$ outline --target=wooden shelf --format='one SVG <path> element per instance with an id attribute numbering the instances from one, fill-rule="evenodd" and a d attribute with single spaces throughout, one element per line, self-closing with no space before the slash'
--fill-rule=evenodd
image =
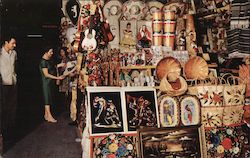
<path id="1" fill-rule="evenodd" d="M 154 69 L 157 67 L 155 66 L 124 66 L 119 69 Z"/>
<path id="2" fill-rule="evenodd" d="M 215 63 L 211 63 L 213 64 L 208 64 L 208 67 L 211 68 L 217 68 L 219 66 Z"/>

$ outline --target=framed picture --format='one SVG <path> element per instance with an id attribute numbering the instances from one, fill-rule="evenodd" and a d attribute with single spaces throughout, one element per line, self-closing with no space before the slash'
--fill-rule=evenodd
<path id="1" fill-rule="evenodd" d="M 137 21 L 137 33 L 138 47 L 141 48 L 150 48 L 152 44 L 152 23 L 151 19 L 150 21 L 140 20 L 142 21 Z"/>
<path id="2" fill-rule="evenodd" d="M 113 133 L 124 132 L 123 116 L 122 111 L 122 107 L 121 92 L 120 88 L 116 87 L 87 87 L 88 100 L 90 119 L 91 123 L 90 124 L 90 135 L 102 135 L 110 133 Z"/>
<path id="3" fill-rule="evenodd" d="M 153 65 L 153 59 L 154 55 L 151 49 L 149 48 L 145 48 L 141 50 L 143 51 L 141 52 L 144 52 L 145 56 L 145 65 Z"/>
<path id="4" fill-rule="evenodd" d="M 158 128 L 138 129 L 138 151 L 141 158 L 177 158 L 184 158 L 188 157 L 193 158 L 201 158 L 199 157 L 206 158 L 207 156 L 205 138 L 204 129 L 202 126 L 198 125 L 196 126 L 178 127 Z"/>
<path id="5" fill-rule="evenodd" d="M 136 22 L 132 20 L 128 21 L 129 20 L 121 20 L 120 23 L 120 49 L 122 53 L 125 52 L 136 52 L 137 38 L 136 39 L 137 31 Z"/>
<path id="6" fill-rule="evenodd" d="M 124 103 L 125 113 L 125 130 L 128 132 L 136 132 L 137 127 L 138 128 L 147 127 L 157 127 L 159 126 L 158 113 L 158 109 L 156 95 L 156 91 L 154 88 L 144 87 L 130 87 L 128 88 L 123 88 Z"/>
<path id="7" fill-rule="evenodd" d="M 161 127 L 170 127 L 177 126 L 179 123 L 179 103 L 177 99 L 178 98 L 167 96 L 169 95 L 162 95 L 158 100 L 159 109 L 160 119 L 160 123 Z"/>
<path id="8" fill-rule="evenodd" d="M 180 101 L 181 117 L 181 122 L 184 126 L 195 125 L 199 124 L 200 122 L 200 103 L 197 97 L 196 96 L 186 95 L 187 96 L 183 96 Z"/>
<path id="9" fill-rule="evenodd" d="M 93 150 L 89 153 L 91 154 L 90 158 L 101 158 L 108 157 L 112 158 L 119 157 L 119 158 L 126 157 L 136 158 L 137 156 L 137 146 L 136 148 L 137 143 L 137 139 L 136 134 L 131 135 L 123 134 L 109 134 L 111 135 L 101 136 L 96 136 L 91 138 L 91 150 Z"/>

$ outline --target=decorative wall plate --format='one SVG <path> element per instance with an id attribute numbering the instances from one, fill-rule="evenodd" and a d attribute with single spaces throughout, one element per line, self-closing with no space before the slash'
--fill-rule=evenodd
<path id="1" fill-rule="evenodd" d="M 202 123 L 204 126 L 205 127 L 220 127 L 222 126 L 222 122 L 223 114 L 224 107 L 202 107 L 201 110 Z"/>
<path id="2" fill-rule="evenodd" d="M 160 117 L 160 123 L 162 127 L 173 127 L 178 125 L 179 123 L 179 104 L 177 99 L 176 98 L 165 95 L 162 95 L 158 100 L 159 109 Z"/>
<path id="3" fill-rule="evenodd" d="M 185 4 L 183 3 L 175 2 L 171 2 L 166 4 L 165 4 L 163 8 L 162 9 L 163 12 L 167 10 L 171 10 L 175 11 L 177 15 L 182 15 L 184 13 L 185 9 Z"/>
<path id="4" fill-rule="evenodd" d="M 123 5 L 122 10 L 123 14 L 122 16 L 122 20 L 142 20 L 144 18 L 146 11 L 147 13 L 148 8 L 146 7 L 146 3 L 142 1 L 136 0 L 128 0 L 130 1 L 126 1 Z"/>
<path id="5" fill-rule="evenodd" d="M 121 15 L 122 11 L 122 3 L 118 0 L 112 0 L 108 1 L 104 6 L 103 11 L 104 16 L 108 19 L 113 18 L 118 20 Z"/>
<path id="6" fill-rule="evenodd" d="M 181 117 L 181 121 L 183 125 L 187 126 L 192 125 L 196 125 L 200 123 L 200 103 L 197 97 L 196 96 L 186 95 L 187 96 L 183 96 L 180 101 Z"/>
<path id="7" fill-rule="evenodd" d="M 164 5 L 160 2 L 156 1 L 149 1 L 148 3 L 147 1 L 148 10 L 146 14 L 146 15 L 145 19 L 148 20 L 152 20 L 153 18 L 153 12 L 157 11 L 161 11 L 161 10 L 163 6 Z"/>

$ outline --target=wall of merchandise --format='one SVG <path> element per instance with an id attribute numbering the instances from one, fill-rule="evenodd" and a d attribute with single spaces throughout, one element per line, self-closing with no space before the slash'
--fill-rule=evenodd
<path id="1" fill-rule="evenodd" d="M 71 118 L 76 121 L 76 95 L 78 87 L 86 98 L 82 105 L 79 128 L 82 134 L 83 157 L 90 158 L 106 158 L 125 157 L 132 158 L 139 157 L 143 158 L 158 157 L 170 158 L 179 157 L 250 157 L 249 130 L 250 82 L 250 66 L 249 45 L 242 43 L 242 39 L 234 38 L 234 29 L 241 30 L 245 40 L 250 37 L 249 28 L 249 18 L 235 18 L 236 16 L 243 17 L 249 16 L 250 1 L 242 2 L 223 0 L 206 0 L 200 1 L 190 0 L 168 1 L 164 3 L 157 1 L 149 1 L 131 0 L 122 2 L 118 0 L 102 1 L 90 1 L 62 0 L 62 10 L 65 16 L 61 20 L 61 45 L 68 48 L 71 57 L 63 74 L 67 74 L 72 70 L 77 72 L 75 77 L 63 83 L 70 86 L 72 95 L 71 108 Z M 242 64 L 230 71 L 220 71 L 224 61 L 236 55 L 242 59 Z M 245 7 L 243 16 L 242 9 L 237 10 L 237 6 Z M 242 46 L 236 50 L 238 44 Z M 242 13 L 238 16 L 237 11 Z"/>

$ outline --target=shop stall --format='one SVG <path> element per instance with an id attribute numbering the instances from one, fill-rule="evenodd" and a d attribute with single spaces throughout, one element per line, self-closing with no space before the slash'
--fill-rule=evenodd
<path id="1" fill-rule="evenodd" d="M 92 1 L 62 0 L 62 7 L 64 15 L 61 20 L 61 45 L 67 47 L 72 60 L 67 63 L 64 74 L 70 78 L 70 82 L 65 83 L 71 87 L 71 117 L 73 121 L 78 120 L 78 130 L 82 138 L 83 158 L 113 158 L 118 157 L 139 158 L 162 157 L 166 158 L 177 157 L 250 157 L 249 133 L 250 81 L 250 39 L 249 16 L 250 1 L 208 0 L 199 1 L 195 0 L 144 1 L 136 0 L 123 1 L 115 0 L 106 1 L 98 0 Z M 81 93 L 85 97 L 81 101 L 81 106 L 77 109 L 77 93 Z M 74 72 L 74 76 L 66 75 Z"/>

